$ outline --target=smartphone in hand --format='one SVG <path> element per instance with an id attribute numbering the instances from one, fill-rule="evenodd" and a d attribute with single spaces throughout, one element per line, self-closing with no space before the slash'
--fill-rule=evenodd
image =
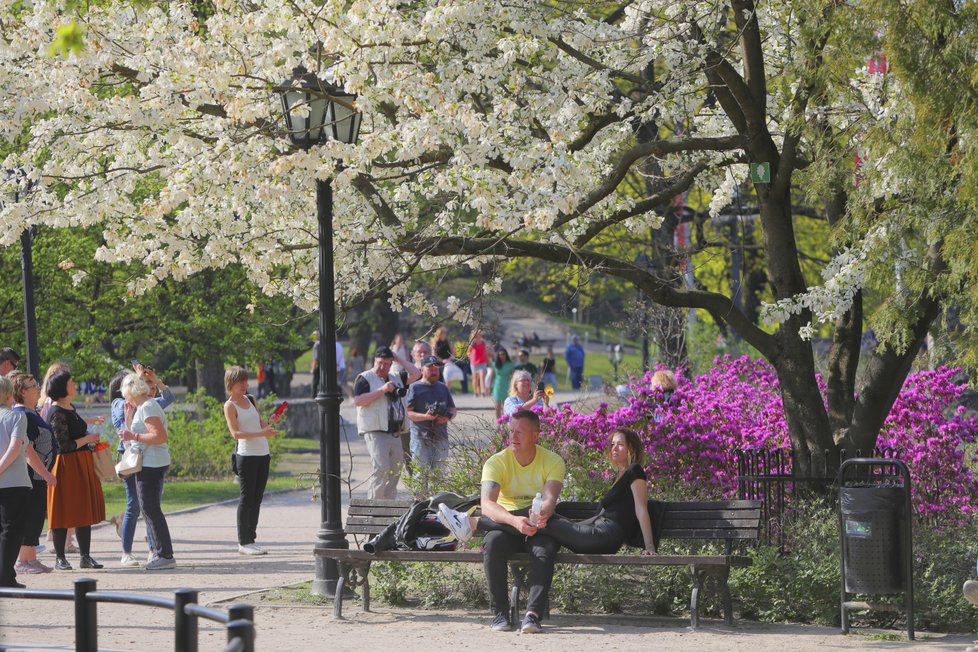
<path id="1" fill-rule="evenodd" d="M 281 416 L 288 407 L 288 401 L 283 401 L 276 409 L 274 412 L 274 416 Z"/>

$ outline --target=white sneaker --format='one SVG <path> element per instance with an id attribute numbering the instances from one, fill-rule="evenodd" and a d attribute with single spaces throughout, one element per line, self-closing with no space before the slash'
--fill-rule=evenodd
<path id="1" fill-rule="evenodd" d="M 140 564 L 138 560 L 130 553 L 123 553 L 120 562 L 120 566 L 127 567 L 138 567 Z"/>
<path id="2" fill-rule="evenodd" d="M 460 542 L 466 542 L 473 536 L 473 530 L 470 524 L 468 515 L 450 508 L 440 502 L 436 516 L 441 523 L 452 532 Z"/>
<path id="3" fill-rule="evenodd" d="M 263 555 L 267 554 L 266 550 L 253 543 L 238 546 L 238 550 L 239 554 L 252 556 Z"/>
<path id="4" fill-rule="evenodd" d="M 145 565 L 145 570 L 161 570 L 175 568 L 176 566 L 176 562 L 174 558 L 157 557 Z"/>
<path id="5" fill-rule="evenodd" d="M 146 560 L 147 564 L 152 562 L 153 561 L 158 558 L 158 556 L 155 552 L 155 551 L 150 550 L 147 554 L 147 558 Z"/>

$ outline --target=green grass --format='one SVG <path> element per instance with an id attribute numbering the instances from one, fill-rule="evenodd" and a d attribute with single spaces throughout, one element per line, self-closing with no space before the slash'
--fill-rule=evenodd
<path id="1" fill-rule="evenodd" d="M 236 498 L 239 494 L 238 486 L 230 477 L 226 479 L 181 481 L 169 480 L 165 483 L 162 505 L 165 512 L 171 512 Z M 103 491 L 106 503 L 106 515 L 110 517 L 123 512 L 125 508 L 125 489 L 122 482 L 103 483 Z M 295 488 L 299 486 L 311 486 L 312 481 L 299 481 L 290 475 L 283 474 L 270 476 L 266 491 L 270 491 Z"/>

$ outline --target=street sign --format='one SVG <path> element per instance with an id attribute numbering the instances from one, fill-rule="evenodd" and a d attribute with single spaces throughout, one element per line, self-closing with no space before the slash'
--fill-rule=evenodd
<path id="1" fill-rule="evenodd" d="M 771 183 L 771 171 L 769 162 L 764 162 L 756 163 L 752 162 L 750 165 L 750 169 L 751 181 L 754 183 Z"/>

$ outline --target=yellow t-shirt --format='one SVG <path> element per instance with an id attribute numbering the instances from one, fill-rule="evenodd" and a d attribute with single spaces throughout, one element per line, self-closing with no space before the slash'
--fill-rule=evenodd
<path id="1" fill-rule="evenodd" d="M 528 466 L 521 466 L 509 447 L 491 456 L 484 465 L 482 472 L 482 482 L 492 481 L 500 484 L 500 492 L 497 503 L 509 512 L 529 507 L 537 492 L 542 492 L 546 481 L 557 481 L 563 483 L 566 469 L 564 460 L 557 454 L 547 449 L 537 446 L 534 460 Z"/>

